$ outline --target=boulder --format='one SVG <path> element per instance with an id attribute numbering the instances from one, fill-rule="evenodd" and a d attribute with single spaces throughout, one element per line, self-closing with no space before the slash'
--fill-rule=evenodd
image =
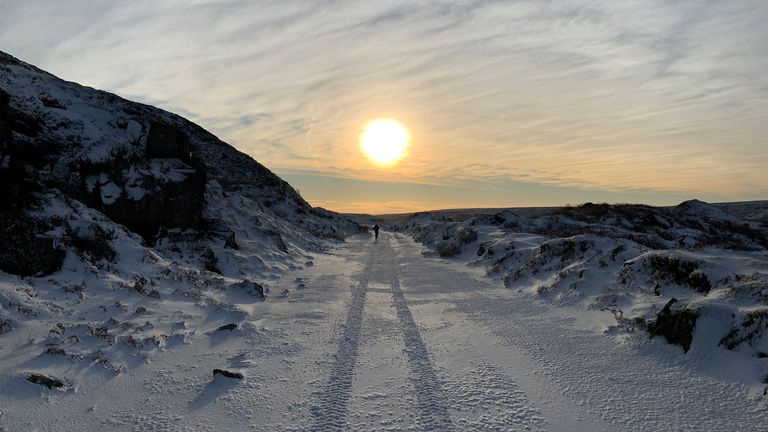
<path id="1" fill-rule="evenodd" d="M 657 335 L 663 335 L 670 344 L 681 346 L 686 354 L 689 350 L 692 342 L 694 328 L 699 315 L 698 312 L 685 308 L 677 310 L 672 310 L 671 307 L 678 299 L 672 298 L 657 315 L 656 319 L 650 322 L 648 329 L 652 338 Z"/>
<path id="2" fill-rule="evenodd" d="M 219 327 L 215 330 L 216 332 L 220 331 L 229 330 L 230 332 L 238 328 L 236 323 L 229 323 L 231 324 L 226 324 Z"/>
<path id="3" fill-rule="evenodd" d="M 224 247 L 228 249 L 238 250 L 239 246 L 236 240 L 235 232 L 233 231 L 226 237 Z"/>
<path id="4" fill-rule="evenodd" d="M 248 294 L 257 297 L 261 298 L 265 298 L 265 287 L 259 283 L 253 282 L 248 279 L 244 279 L 244 280 L 238 283 L 231 285 L 231 288 L 233 288 L 244 291 Z"/>
<path id="5" fill-rule="evenodd" d="M 213 372 L 213 376 L 220 375 L 225 376 L 223 377 L 238 379 L 242 380 L 244 377 L 242 373 L 238 372 L 232 372 L 227 370 L 221 369 L 214 369 Z"/>
<path id="6" fill-rule="evenodd" d="M 216 273 L 221 274 L 221 271 L 218 265 L 219 264 L 218 259 L 213 250 L 209 247 L 204 250 L 202 257 L 203 259 L 203 266 L 205 270 Z"/>
<path id="7" fill-rule="evenodd" d="M 49 388 L 62 388 L 65 386 L 65 382 L 63 380 L 53 377 L 48 376 L 40 373 L 29 372 L 26 379 L 30 382 L 36 384 L 43 385 Z"/>

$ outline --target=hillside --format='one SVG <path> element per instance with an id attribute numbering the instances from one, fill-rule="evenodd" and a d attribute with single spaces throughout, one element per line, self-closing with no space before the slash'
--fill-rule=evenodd
<path id="1" fill-rule="evenodd" d="M 27 380 L 37 373 L 77 386 L 76 376 L 89 376 L 94 369 L 117 375 L 150 361 L 155 354 L 190 342 L 197 334 L 229 323 L 241 329 L 253 312 L 252 305 L 270 297 L 270 285 L 287 272 L 312 266 L 314 254 L 326 250 L 362 228 L 334 213 L 310 206 L 284 181 L 256 161 L 186 119 L 157 108 L 125 100 L 113 94 L 67 82 L 0 51 L 0 223 L 0 354 L 3 358 L 0 377 L 5 396 L 15 398 L 38 387 Z M 286 296 L 291 293 L 286 290 L 271 295 Z"/>

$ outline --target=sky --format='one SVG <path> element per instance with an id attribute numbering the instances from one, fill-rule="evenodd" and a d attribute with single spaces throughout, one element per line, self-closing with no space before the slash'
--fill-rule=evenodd
<path id="1" fill-rule="evenodd" d="M 215 1 L 0 0 L 0 49 L 63 78 L 176 112 L 194 121 L 279 174 L 313 204 L 344 212 L 396 213 L 439 208 L 561 205 L 588 202 L 637 202 L 667 206 L 692 198 L 714 201 L 768 199 L 768 2 L 761 0 L 717 1 L 542 0 L 524 1 L 355 1 L 347 0 Z M 391 168 L 373 165 L 359 152 L 358 137 L 367 121 L 379 118 L 396 118 L 412 132 L 409 155 Z"/>

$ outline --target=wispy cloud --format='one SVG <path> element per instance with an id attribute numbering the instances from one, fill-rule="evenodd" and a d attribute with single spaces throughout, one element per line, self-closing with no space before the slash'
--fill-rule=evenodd
<path id="1" fill-rule="evenodd" d="M 728 199 L 753 198 L 768 195 L 768 43 L 768 3 L 758 0 L 731 2 L 697 1 L 591 1 L 585 0 L 493 2 L 377 1 L 166 1 L 107 2 L 38 0 L 34 1 L 3 1 L 0 16 L 0 47 L 64 77 L 178 110 L 270 167 L 286 171 L 307 169 L 359 179 L 454 184 L 473 180 L 534 182 L 566 187 L 710 194 Z M 414 142 L 410 157 L 386 172 L 376 171 L 357 152 L 357 134 L 367 119 L 384 116 L 398 118 L 413 129 Z"/>

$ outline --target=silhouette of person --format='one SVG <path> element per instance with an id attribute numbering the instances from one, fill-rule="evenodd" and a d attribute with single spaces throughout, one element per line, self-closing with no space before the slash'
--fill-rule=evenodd
<path id="1" fill-rule="evenodd" d="M 377 241 L 379 234 L 379 232 L 380 228 L 378 224 L 375 224 L 373 228 L 375 234 L 375 238 Z"/>

